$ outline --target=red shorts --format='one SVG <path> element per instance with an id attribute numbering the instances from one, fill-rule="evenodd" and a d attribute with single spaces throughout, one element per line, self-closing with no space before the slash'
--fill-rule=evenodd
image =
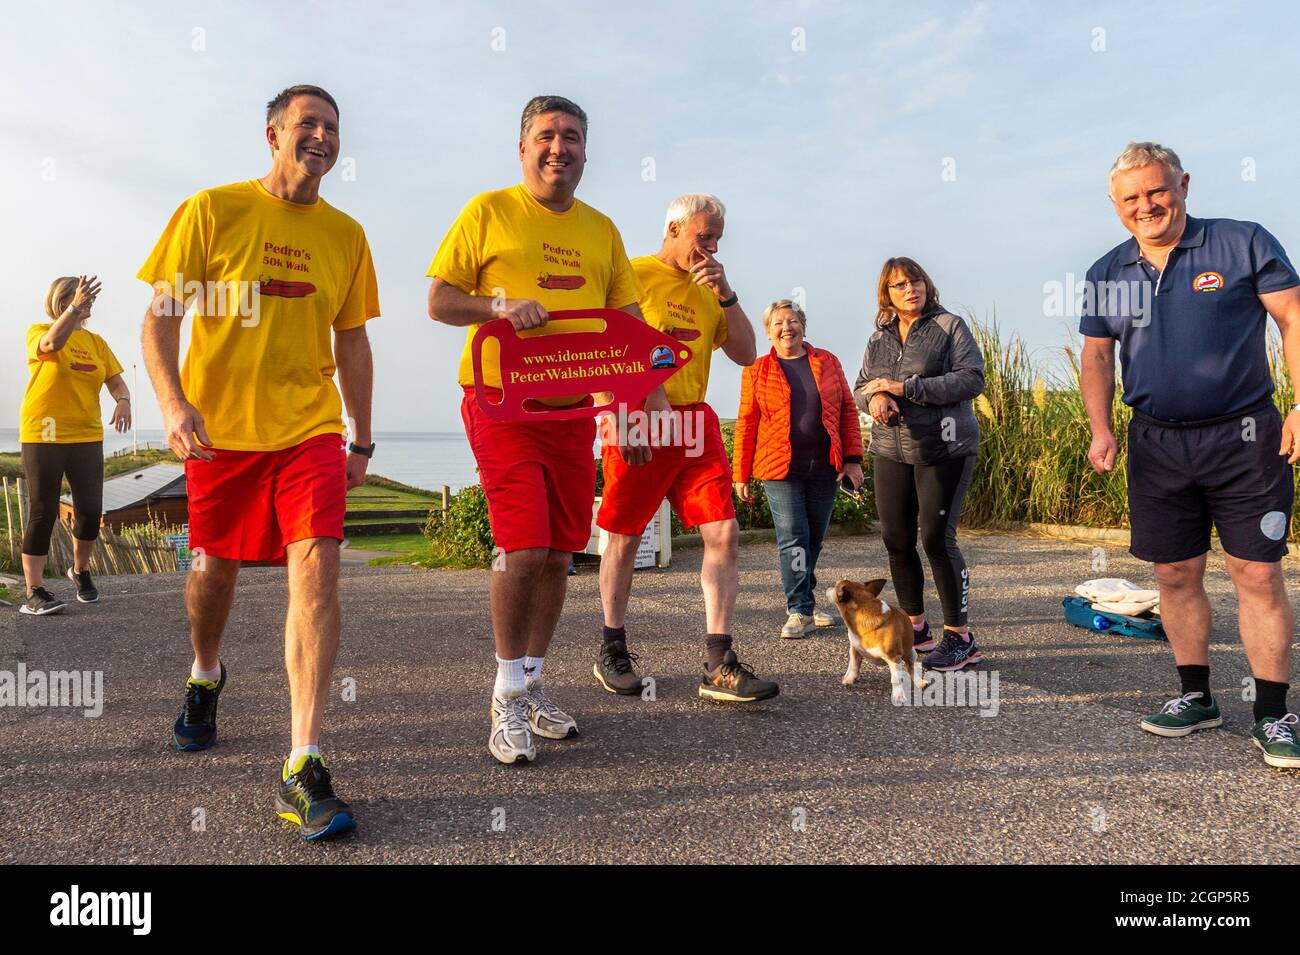
<path id="1" fill-rule="evenodd" d="M 590 540 L 595 480 L 594 452 L 595 418 L 521 423 L 496 421 L 479 409 L 473 387 L 466 387 L 461 410 L 466 432 L 477 463 L 481 482 L 487 501 L 491 527 L 496 546 L 507 552 L 523 549 L 546 548 L 558 551 L 582 551 Z M 488 389 L 489 400 L 501 394 L 494 389 Z"/>
<path id="2" fill-rule="evenodd" d="M 285 564 L 287 543 L 318 537 L 331 537 L 342 541 L 346 499 L 346 453 L 342 434 L 327 434 L 314 437 L 292 447 L 276 451 L 241 451 L 217 449 L 212 461 L 186 461 L 190 547 L 217 558 Z"/>
<path id="3" fill-rule="evenodd" d="M 670 447 L 654 448 L 650 463 L 637 466 L 627 465 L 614 442 L 606 441 L 602 451 L 604 486 L 602 501 L 596 520 L 599 527 L 615 534 L 640 536 L 665 497 L 687 528 L 735 517 L 731 466 L 727 456 L 717 415 L 707 403 L 673 406 L 683 417 L 678 423 L 678 440 Z"/>

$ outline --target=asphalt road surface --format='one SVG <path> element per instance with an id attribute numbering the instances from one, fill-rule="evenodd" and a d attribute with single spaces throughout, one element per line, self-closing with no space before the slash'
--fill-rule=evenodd
<path id="1" fill-rule="evenodd" d="M 984 652 L 985 691 L 997 676 L 997 707 L 892 705 L 886 670 L 870 667 L 852 689 L 839 684 L 848 657 L 843 627 L 827 628 L 803 642 L 777 639 L 785 615 L 773 543 L 750 543 L 741 549 L 742 587 L 734 630 L 740 657 L 783 688 L 778 699 L 748 708 L 705 702 L 695 695 L 704 650 L 698 550 L 678 550 L 671 570 L 637 572 L 628 635 L 643 672 L 656 678 L 654 701 L 608 695 L 591 676 L 601 625 L 595 566 L 571 579 L 568 603 L 545 668 L 549 691 L 580 723 L 578 739 L 540 742 L 536 764 L 500 767 L 485 749 L 493 654 L 486 603 L 487 572 L 347 567 L 343 575 L 344 635 L 323 741 L 339 793 L 358 811 L 358 833 L 330 844 L 305 844 L 272 812 L 272 790 L 289 743 L 287 690 L 282 661 L 284 572 L 260 568 L 243 574 L 222 653 L 230 678 L 221 700 L 219 744 L 205 753 L 179 754 L 169 744 L 190 658 L 179 574 L 100 579 L 103 602 L 42 620 L 0 613 L 0 671 L 102 670 L 105 703 L 97 719 L 66 708 L 0 706 L 0 863 L 498 862 L 1226 862 L 1297 862 L 1294 808 L 1300 801 L 1300 772 L 1267 768 L 1248 739 L 1251 717 L 1241 682 L 1250 675 L 1236 632 L 1235 604 L 1220 556 L 1211 557 L 1210 594 L 1216 617 L 1211 672 L 1226 726 L 1182 739 L 1161 739 L 1139 731 L 1136 721 L 1178 690 L 1168 645 L 1084 631 L 1065 625 L 1059 601 L 1085 578 L 1114 575 L 1149 584 L 1150 571 L 1115 544 L 1104 545 L 1106 571 L 1094 570 L 1095 544 L 971 534 L 963 542 L 973 571 L 972 624 Z M 878 536 L 830 539 L 819 569 L 820 589 L 842 576 L 888 576 Z"/>

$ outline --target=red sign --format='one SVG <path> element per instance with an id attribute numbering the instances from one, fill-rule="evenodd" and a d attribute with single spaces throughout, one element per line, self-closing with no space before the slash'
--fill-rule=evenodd
<path id="1" fill-rule="evenodd" d="M 507 421 L 570 419 L 595 416 L 616 404 L 634 405 L 690 361 L 693 353 L 682 343 L 621 310 L 610 309 L 550 311 L 545 333 L 516 331 L 508 319 L 497 319 L 483 324 L 473 341 L 472 356 L 477 402 L 491 417 Z M 486 398 L 481 356 L 485 340 L 496 339 L 500 347 L 501 401 L 494 402 Z M 556 407 L 542 403 L 541 399 L 569 397 L 585 395 L 588 399 L 575 406 Z M 605 324 L 599 331 L 582 328 L 596 318 Z"/>

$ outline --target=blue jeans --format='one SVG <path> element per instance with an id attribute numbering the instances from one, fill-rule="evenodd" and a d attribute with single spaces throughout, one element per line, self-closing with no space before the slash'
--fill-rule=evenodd
<path id="1" fill-rule="evenodd" d="M 782 583 L 786 596 L 788 613 L 812 614 L 815 606 L 815 568 L 833 509 L 837 488 L 836 472 L 828 464 L 819 467 L 809 476 L 763 481 L 776 530 Z"/>

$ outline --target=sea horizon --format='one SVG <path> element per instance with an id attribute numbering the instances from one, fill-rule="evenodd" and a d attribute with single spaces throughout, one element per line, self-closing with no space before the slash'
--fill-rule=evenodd
<path id="1" fill-rule="evenodd" d="M 454 491 L 478 483 L 476 464 L 464 433 L 441 431 L 378 431 L 374 433 L 376 452 L 369 472 L 412 486 L 436 492 L 445 484 Z M 130 449 L 137 438 L 140 447 L 166 447 L 162 429 L 140 429 L 135 433 L 119 434 L 106 427 L 104 438 L 105 457 Z M 18 428 L 0 428 L 0 452 L 18 452 L 21 445 Z"/>

